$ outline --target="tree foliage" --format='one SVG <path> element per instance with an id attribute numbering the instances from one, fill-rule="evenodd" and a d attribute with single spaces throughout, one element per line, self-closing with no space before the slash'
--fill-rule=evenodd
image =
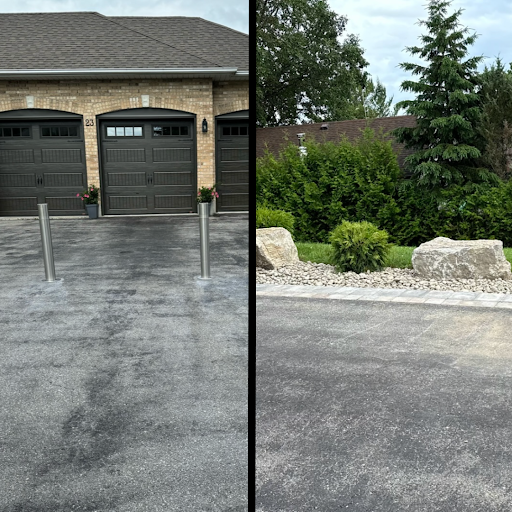
<path id="1" fill-rule="evenodd" d="M 410 54 L 421 58 L 427 64 L 401 63 L 400 67 L 418 77 L 417 81 L 407 80 L 401 84 L 402 90 L 415 93 L 416 99 L 399 102 L 398 106 L 405 108 L 408 114 L 417 116 L 417 125 L 413 128 L 400 128 L 394 131 L 398 141 L 417 151 L 405 160 L 418 184 L 435 190 L 452 185 L 492 181 L 492 174 L 479 167 L 482 146 L 477 127 L 480 117 L 479 98 L 476 91 L 480 80 L 476 69 L 482 57 L 467 58 L 468 48 L 476 39 L 476 34 L 469 35 L 469 28 L 462 28 L 458 20 L 462 10 L 447 14 L 451 1 L 443 0 L 430 0 L 428 7 L 428 20 L 418 21 L 428 32 L 420 37 L 422 45 L 406 48 Z"/>
<path id="2" fill-rule="evenodd" d="M 390 143 L 366 129 L 359 141 L 351 143 L 344 139 L 337 144 L 306 141 L 307 155 L 303 158 L 293 142 L 277 158 L 269 153 L 263 158 L 257 159 L 256 172 L 257 205 L 289 212 L 294 216 L 294 240 L 302 242 L 329 242 L 329 233 L 345 220 L 352 222 L 367 221 L 388 232 L 390 242 L 401 245 L 415 246 L 441 235 L 454 239 L 497 239 L 503 241 L 505 247 L 512 247 L 512 179 L 506 182 L 498 178 L 496 184 L 476 184 L 471 187 L 456 185 L 439 190 L 437 195 L 404 178 Z"/>
<path id="3" fill-rule="evenodd" d="M 256 0 L 256 55 L 257 77 L 256 87 L 257 107 L 257 122 L 259 126 L 271 126 L 296 124 L 298 120 L 316 122 L 324 120 L 340 120 L 354 118 L 351 92 L 358 86 L 366 83 L 366 75 L 364 69 L 368 64 L 363 56 L 363 51 L 356 36 L 348 35 L 341 41 L 345 31 L 347 19 L 331 11 L 324 0 Z"/>
<path id="4" fill-rule="evenodd" d="M 307 155 L 303 158 L 293 142 L 277 158 L 268 153 L 256 163 L 256 184 L 257 204 L 271 208 L 292 212 L 295 219 L 295 231 L 298 241 L 327 241 L 329 232 L 343 220 L 359 221 L 366 220 L 385 230 L 397 223 L 397 211 L 395 202 L 392 196 L 401 173 L 391 142 L 376 134 L 367 128 L 356 143 L 350 143 L 345 137 L 337 144 L 330 142 L 322 144 L 306 139 Z"/>
<path id="5" fill-rule="evenodd" d="M 480 133 L 484 140 L 483 164 L 486 165 L 502 179 L 509 179 L 512 174 L 511 170 L 512 144 L 512 74 L 504 69 L 501 59 L 497 58 L 495 63 L 490 68 L 486 66 L 481 76 L 480 96 L 482 113 L 480 125 Z"/>
<path id="6" fill-rule="evenodd" d="M 385 86 L 377 79 L 375 83 L 371 77 L 367 77 L 366 81 L 364 85 L 359 85 L 354 89 L 351 101 L 353 108 L 353 118 L 359 119 L 368 118 L 376 118 L 394 116 L 398 114 L 399 106 L 392 106 L 393 96 L 388 98 Z"/>

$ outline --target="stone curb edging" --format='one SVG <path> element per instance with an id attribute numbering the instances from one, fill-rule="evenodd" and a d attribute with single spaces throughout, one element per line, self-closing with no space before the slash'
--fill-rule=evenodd
<path id="1" fill-rule="evenodd" d="M 403 289 L 371 288 L 337 287 L 303 285 L 256 284 L 256 294 L 260 296 L 274 296 L 315 298 L 347 300 L 372 301 L 431 304 L 454 306 L 487 307 L 506 309 L 512 309 L 512 294 L 475 292 L 458 292 L 425 290 Z"/>

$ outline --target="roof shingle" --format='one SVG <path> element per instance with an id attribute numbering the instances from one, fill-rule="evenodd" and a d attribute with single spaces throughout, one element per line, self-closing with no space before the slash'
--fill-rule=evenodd
<path id="1" fill-rule="evenodd" d="M 236 67 L 240 70 L 247 71 L 249 62 L 249 49 L 248 36 L 232 29 L 197 17 L 110 17 L 109 19 L 131 29 L 148 35 L 184 53 L 200 56 L 208 61 L 222 67 Z"/>
<path id="2" fill-rule="evenodd" d="M 65 69 L 193 69 L 238 68 L 242 70 L 248 70 L 248 36 L 223 26 L 198 18 L 168 17 L 157 18 L 133 17 L 107 17 L 94 12 L 69 12 L 65 13 L 0 13 L 0 69 L 6 70 Z"/>

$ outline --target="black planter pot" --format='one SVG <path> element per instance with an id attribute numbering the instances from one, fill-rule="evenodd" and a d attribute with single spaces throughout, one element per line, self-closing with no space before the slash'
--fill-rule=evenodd
<path id="1" fill-rule="evenodd" d="M 85 204 L 89 219 L 96 219 L 98 218 L 98 214 L 99 206 L 98 204 Z"/>

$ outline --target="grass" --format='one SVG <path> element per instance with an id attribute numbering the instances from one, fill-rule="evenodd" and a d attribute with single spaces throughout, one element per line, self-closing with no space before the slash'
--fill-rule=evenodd
<path id="1" fill-rule="evenodd" d="M 310 261 L 314 263 L 322 263 L 329 264 L 331 255 L 331 245 L 319 243 L 304 243 L 296 242 L 300 261 Z M 387 266 L 395 268 L 412 268 L 411 260 L 413 251 L 416 247 L 397 246 L 393 246 L 390 253 Z M 512 264 L 512 248 L 504 248 L 504 253 L 507 260 Z"/>
<path id="2" fill-rule="evenodd" d="M 412 254 L 415 248 L 416 247 L 404 246 L 392 246 L 388 260 L 387 266 L 395 268 L 412 268 Z"/>
<path id="3" fill-rule="evenodd" d="M 330 262 L 331 248 L 331 244 L 313 243 L 306 243 L 296 242 L 295 244 L 298 250 L 298 255 L 300 260 L 305 262 L 310 261 L 314 263 L 323 263 L 327 264 Z"/>

